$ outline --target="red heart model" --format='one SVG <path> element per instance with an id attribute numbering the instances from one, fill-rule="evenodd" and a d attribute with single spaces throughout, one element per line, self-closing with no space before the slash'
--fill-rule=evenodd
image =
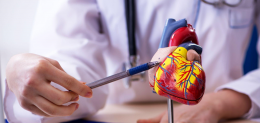
<path id="1" fill-rule="evenodd" d="M 197 37 L 195 31 L 189 23 L 186 27 L 182 27 L 176 30 L 172 35 L 169 42 L 169 46 L 179 46 L 176 50 L 168 55 L 165 59 L 159 66 L 154 77 L 154 89 L 157 94 L 164 96 L 181 103 L 191 105 L 198 104 L 204 94 L 205 88 L 205 73 L 202 67 L 199 62 L 193 61 L 187 61 L 187 51 L 199 45 L 194 46 L 198 43 Z M 190 42 L 183 45 L 182 44 L 186 42 Z"/>

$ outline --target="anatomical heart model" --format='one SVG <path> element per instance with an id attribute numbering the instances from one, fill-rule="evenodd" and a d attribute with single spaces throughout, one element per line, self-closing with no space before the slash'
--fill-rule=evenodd
<path id="1" fill-rule="evenodd" d="M 161 41 L 160 48 L 171 46 L 178 46 L 177 49 L 168 55 L 163 62 L 161 62 L 154 76 L 154 89 L 157 94 L 164 96 L 181 103 L 191 105 L 197 104 L 201 99 L 204 94 L 205 86 L 205 73 L 201 65 L 198 61 L 187 61 L 187 51 L 191 49 L 195 50 L 198 54 L 202 54 L 202 48 L 198 44 L 197 37 L 194 29 L 189 25 L 185 19 L 177 21 L 173 19 L 169 19 L 166 24 L 163 35 Z"/>

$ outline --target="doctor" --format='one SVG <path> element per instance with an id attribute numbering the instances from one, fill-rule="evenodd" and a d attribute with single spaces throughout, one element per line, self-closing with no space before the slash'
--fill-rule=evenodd
<path id="1" fill-rule="evenodd" d="M 165 101 L 165 98 L 152 93 L 147 80 L 138 82 L 133 82 L 131 87 L 126 89 L 121 81 L 97 88 L 92 91 L 79 81 L 88 83 L 104 77 L 121 71 L 123 64 L 129 61 L 128 43 L 125 13 L 124 1 L 120 0 L 58 0 L 52 1 L 40 0 L 31 43 L 31 52 L 35 54 L 25 54 L 14 56 L 10 61 L 7 68 L 7 73 L 6 88 L 4 102 L 5 112 L 9 122 L 41 122 L 46 123 L 67 121 L 93 115 L 107 103 L 121 103 Z M 135 20 L 135 35 L 137 54 L 139 58 L 136 63 L 140 64 L 150 61 L 153 55 L 160 53 L 161 50 L 171 51 L 175 48 L 169 49 L 161 49 L 156 53 L 159 43 L 165 22 L 169 18 L 174 18 L 177 20 L 185 18 L 195 27 L 199 42 L 203 49 L 202 60 L 204 69 L 207 74 L 206 94 L 198 105 L 192 106 L 182 106 L 175 109 L 176 121 L 183 122 L 200 122 L 216 123 L 222 119 L 226 119 L 242 117 L 246 118 L 259 117 L 260 111 L 260 85 L 259 78 L 260 70 L 258 69 L 243 76 L 242 69 L 243 60 L 253 25 L 260 26 L 260 0 L 226 0 L 212 5 L 212 0 L 202 2 L 198 0 L 136 0 L 135 9 L 136 13 Z M 139 120 L 139 122 L 164 122 L 167 115 L 163 114 L 156 118 L 145 120 Z M 54 105 L 64 109 L 60 110 L 54 110 L 46 104 Z M 63 96 L 56 97 L 60 91 L 54 89 L 56 88 L 63 91 Z M 52 81 L 53 91 L 48 90 L 50 81 Z M 47 117 L 49 116 L 64 116 L 62 117 Z M 35 100 L 36 95 L 40 100 Z M 70 101 L 78 101 L 77 104 Z M 84 97 L 92 97 L 91 99 Z"/>

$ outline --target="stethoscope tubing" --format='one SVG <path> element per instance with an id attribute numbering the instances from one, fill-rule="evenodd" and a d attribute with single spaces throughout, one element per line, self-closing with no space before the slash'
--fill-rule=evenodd
<path id="1" fill-rule="evenodd" d="M 217 2 L 209 2 L 206 0 L 200 0 L 203 2 L 210 5 L 217 6 L 222 5 L 222 4 L 226 5 L 230 7 L 236 7 L 240 5 L 242 1 L 243 0 L 239 0 L 239 2 L 235 4 L 233 4 L 233 5 L 228 3 L 224 0 L 220 0 Z"/>

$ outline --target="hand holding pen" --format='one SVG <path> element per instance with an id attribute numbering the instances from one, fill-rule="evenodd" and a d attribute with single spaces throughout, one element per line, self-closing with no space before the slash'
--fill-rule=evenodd
<path id="1" fill-rule="evenodd" d="M 42 116 L 50 117 L 57 116 L 67 116 L 72 114 L 79 107 L 78 103 L 74 102 L 67 106 L 62 105 L 68 102 L 75 101 L 79 101 L 79 95 L 88 98 L 92 97 L 92 90 L 87 86 L 83 84 L 79 81 L 65 72 L 58 62 L 52 59 L 29 53 L 12 56 L 7 66 L 6 75 L 6 80 L 9 88 L 15 95 L 21 107 L 35 114 Z M 52 84 L 57 84 L 71 91 L 63 91 L 53 86 Z"/>

